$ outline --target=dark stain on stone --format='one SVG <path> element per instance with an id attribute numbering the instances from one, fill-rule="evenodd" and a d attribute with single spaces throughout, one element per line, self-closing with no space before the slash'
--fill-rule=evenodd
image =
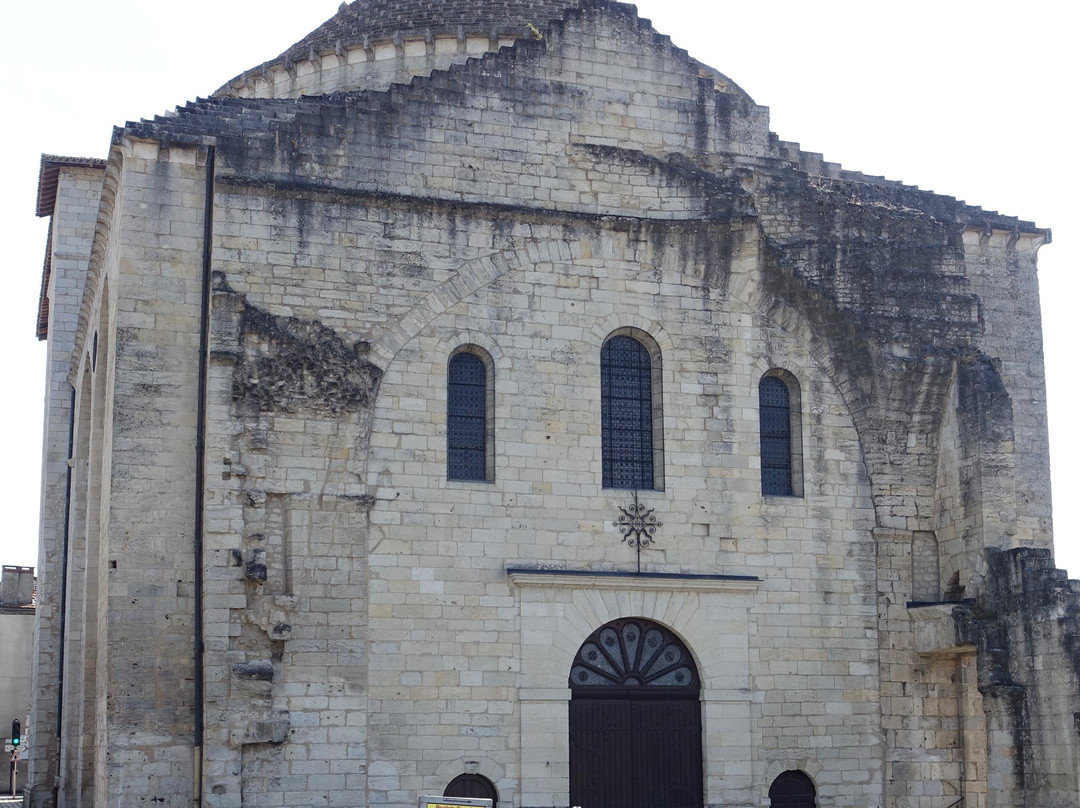
<path id="1" fill-rule="evenodd" d="M 958 392 L 960 413 L 966 421 L 964 425 L 970 434 L 980 436 L 983 441 L 996 443 L 1013 440 L 1012 424 L 1013 418 L 1011 399 L 995 363 L 981 353 L 960 359 L 958 366 Z"/>
<path id="2" fill-rule="evenodd" d="M 273 677 L 273 665 L 270 659 L 257 659 L 246 662 L 234 664 L 232 667 L 233 672 L 238 676 L 252 680 L 263 681 L 272 681 Z"/>
<path id="3" fill-rule="evenodd" d="M 986 549 L 987 575 L 975 604 L 960 606 L 954 611 L 958 644 L 977 647 L 978 688 L 984 697 L 989 719 L 994 720 L 1012 737 L 1014 774 L 1020 788 L 1025 787 L 1046 738 L 1053 737 L 1052 721 L 1056 715 L 1080 714 L 1080 695 L 1074 686 L 1070 694 L 1058 689 L 1055 670 L 1071 670 L 1074 682 L 1080 682 L 1080 584 L 1068 581 L 1067 572 L 1056 568 L 1051 550 L 1042 548 L 1019 548 L 1006 550 Z M 1051 709 L 1047 708 L 1055 697 L 1063 699 Z"/>

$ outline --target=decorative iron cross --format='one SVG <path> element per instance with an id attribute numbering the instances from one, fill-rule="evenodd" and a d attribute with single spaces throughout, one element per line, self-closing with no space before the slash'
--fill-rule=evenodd
<path id="1" fill-rule="evenodd" d="M 638 551 L 638 567 L 640 572 L 640 551 L 654 543 L 654 535 L 656 531 L 663 524 L 653 515 L 655 509 L 649 508 L 643 503 L 639 502 L 637 491 L 633 491 L 633 501 L 628 507 L 618 506 L 621 513 L 615 523 L 626 544 Z"/>

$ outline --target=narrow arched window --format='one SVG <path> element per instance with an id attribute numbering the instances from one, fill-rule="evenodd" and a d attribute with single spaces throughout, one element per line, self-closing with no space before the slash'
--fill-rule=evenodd
<path id="1" fill-rule="evenodd" d="M 461 351 L 451 356 L 448 364 L 447 387 L 447 478 L 455 480 L 478 481 L 491 480 L 493 446 L 491 425 L 492 393 L 489 375 L 489 364 L 474 352 Z"/>
<path id="2" fill-rule="evenodd" d="M 656 471 L 657 442 L 654 438 L 658 411 L 655 401 L 658 385 L 654 382 L 656 370 L 649 350 L 638 340 L 622 333 L 607 340 L 601 350 L 601 410 L 603 487 L 635 490 L 660 488 Z"/>
<path id="3" fill-rule="evenodd" d="M 793 377 L 783 371 L 772 371 L 759 382 L 759 416 L 761 489 L 764 496 L 802 496 L 802 463 L 799 395 L 798 386 Z"/>

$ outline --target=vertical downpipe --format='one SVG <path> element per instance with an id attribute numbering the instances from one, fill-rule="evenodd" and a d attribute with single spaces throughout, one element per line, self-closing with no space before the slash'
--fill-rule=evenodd
<path id="1" fill-rule="evenodd" d="M 64 675 L 66 632 L 66 610 L 67 606 L 71 496 L 72 488 L 76 393 L 76 389 L 72 385 L 71 390 L 69 410 L 69 427 L 66 477 L 61 565 L 59 617 L 59 635 L 57 657 L 58 670 L 57 687 L 57 707 L 56 738 L 57 774 L 61 777 L 63 764 L 62 751 L 64 696 Z M 58 804 L 59 787 L 55 786 L 52 791 L 53 795 L 53 805 Z"/>
<path id="2" fill-rule="evenodd" d="M 211 258 L 212 254 L 214 177 L 215 171 L 215 146 L 208 146 L 206 160 L 202 270 L 202 288 L 197 406 L 194 536 L 194 677 L 195 699 L 193 766 L 193 807 L 198 808 L 202 805 L 203 782 L 204 714 L 204 620 L 203 597 L 203 533 L 205 498 L 205 464 L 207 420 L 207 387 L 209 363 L 210 317 L 212 297 Z"/>

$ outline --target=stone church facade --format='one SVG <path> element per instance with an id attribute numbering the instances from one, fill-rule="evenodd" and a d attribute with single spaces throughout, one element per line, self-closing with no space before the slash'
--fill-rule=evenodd
<path id="1" fill-rule="evenodd" d="M 30 806 L 413 806 L 422 794 L 478 795 L 516 807 L 826 806 L 924 808 L 1080 805 L 1077 585 L 1054 567 L 1036 255 L 1049 230 L 826 162 L 769 132 L 768 113 L 731 80 L 676 47 L 629 6 L 603 0 L 450 0 L 437 4 L 356 0 L 286 52 L 170 115 L 117 127 L 105 160 L 43 156 L 37 214 L 52 217 L 38 327 L 49 356 L 31 755 Z"/>

